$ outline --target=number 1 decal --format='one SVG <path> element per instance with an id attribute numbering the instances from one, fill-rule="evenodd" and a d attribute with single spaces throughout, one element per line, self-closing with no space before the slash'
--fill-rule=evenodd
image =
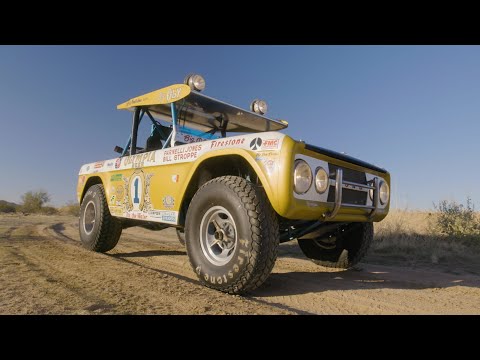
<path id="1" fill-rule="evenodd" d="M 130 177 L 129 184 L 129 203 L 132 211 L 142 211 L 143 209 L 145 197 L 144 193 L 145 189 L 145 179 L 144 175 L 142 171 L 137 171 Z"/>
<path id="2" fill-rule="evenodd" d="M 134 205 L 135 204 L 139 204 L 140 202 L 140 200 L 138 196 L 138 187 L 139 179 L 137 176 L 134 181 L 135 193 L 133 200 Z"/>

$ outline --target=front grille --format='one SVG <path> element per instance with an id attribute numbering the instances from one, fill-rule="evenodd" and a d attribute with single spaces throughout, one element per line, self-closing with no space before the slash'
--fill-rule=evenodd
<path id="1" fill-rule="evenodd" d="M 339 167 L 343 172 L 343 180 L 357 183 L 367 185 L 366 175 L 362 172 L 338 166 L 333 164 L 329 164 L 329 169 L 330 173 L 329 175 L 330 179 L 336 180 L 336 171 Z M 368 193 L 366 192 L 343 188 L 342 192 L 343 196 L 341 201 L 346 204 L 361 205 L 366 205 Z M 330 186 L 329 189 L 327 202 L 335 202 L 335 186 Z"/>
<path id="2" fill-rule="evenodd" d="M 336 178 L 336 172 L 338 168 L 342 169 L 343 171 L 343 180 L 346 181 L 354 182 L 365 185 L 367 184 L 366 177 L 365 173 L 350 169 L 338 166 L 333 164 L 329 164 L 330 178 L 335 180 Z"/>
<path id="3" fill-rule="evenodd" d="M 368 196 L 366 192 L 343 188 L 342 191 L 342 202 L 346 204 L 362 205 L 366 205 L 367 197 Z M 335 202 L 335 186 L 330 186 L 327 201 L 330 202 Z"/>

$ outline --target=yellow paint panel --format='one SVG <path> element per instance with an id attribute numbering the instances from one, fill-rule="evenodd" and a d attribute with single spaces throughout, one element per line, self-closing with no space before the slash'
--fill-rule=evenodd
<path id="1" fill-rule="evenodd" d="M 131 99 L 117 106 L 117 109 L 129 109 L 138 106 L 156 105 L 165 104 L 171 103 L 179 100 L 189 95 L 191 91 L 190 87 L 184 84 L 175 84 L 143 95 Z"/>

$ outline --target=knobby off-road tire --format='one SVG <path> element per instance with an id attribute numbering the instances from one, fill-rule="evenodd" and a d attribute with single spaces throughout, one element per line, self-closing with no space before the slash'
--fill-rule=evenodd
<path id="1" fill-rule="evenodd" d="M 117 244 L 122 232 L 122 225 L 120 220 L 111 216 L 108 207 L 103 186 L 100 184 L 91 186 L 88 190 L 82 202 L 80 210 L 79 227 L 81 241 L 83 246 L 88 249 L 97 252 L 106 252 L 113 249 Z"/>
<path id="2" fill-rule="evenodd" d="M 232 294 L 239 294 L 254 290 L 262 284 L 268 277 L 275 263 L 279 241 L 279 231 L 277 219 L 275 213 L 262 189 L 242 178 L 234 176 L 224 176 L 213 179 L 202 186 L 196 193 L 189 206 L 186 218 L 185 232 L 187 253 L 192 267 L 201 282 L 208 287 Z"/>
<path id="3" fill-rule="evenodd" d="M 185 245 L 185 232 L 178 229 L 176 229 L 176 232 L 178 240 L 184 247 Z"/>
<path id="4" fill-rule="evenodd" d="M 363 259 L 367 252 L 372 242 L 374 232 L 372 223 L 351 223 L 344 233 L 338 236 L 335 243 L 331 244 L 321 239 L 298 239 L 298 243 L 303 253 L 315 263 L 325 267 L 347 269 L 355 265 Z"/>

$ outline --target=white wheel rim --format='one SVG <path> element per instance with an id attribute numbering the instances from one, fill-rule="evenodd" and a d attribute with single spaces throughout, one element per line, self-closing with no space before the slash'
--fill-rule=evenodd
<path id="1" fill-rule="evenodd" d="M 85 207 L 85 208 L 83 216 L 83 227 L 86 234 L 89 235 L 92 233 L 94 228 L 96 215 L 96 208 L 95 204 L 93 200 L 90 200 Z"/>
<path id="2" fill-rule="evenodd" d="M 203 216 L 200 226 L 200 242 L 203 254 L 212 265 L 220 266 L 224 265 L 227 263 L 233 258 L 237 244 L 237 231 L 235 222 L 231 214 L 222 206 L 214 206 L 207 211 Z"/>

